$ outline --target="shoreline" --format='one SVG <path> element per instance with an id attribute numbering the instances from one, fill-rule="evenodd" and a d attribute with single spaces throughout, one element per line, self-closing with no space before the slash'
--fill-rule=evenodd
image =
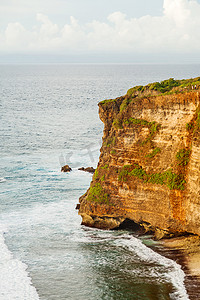
<path id="1" fill-rule="evenodd" d="M 168 258 L 173 260 L 180 265 L 185 274 L 184 283 L 190 300 L 199 300 L 200 290 L 200 237 L 192 235 L 185 237 L 179 237 L 168 239 L 164 239 L 159 242 L 159 247 L 154 247 L 155 251 L 164 256 Z"/>

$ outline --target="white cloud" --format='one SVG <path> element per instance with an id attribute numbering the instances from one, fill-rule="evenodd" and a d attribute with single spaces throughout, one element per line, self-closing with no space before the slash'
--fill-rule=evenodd
<path id="1" fill-rule="evenodd" d="M 45 48 L 51 46 L 56 46 L 56 41 L 60 32 L 58 25 L 51 22 L 48 17 L 42 14 L 37 14 L 37 19 L 41 24 L 38 28 L 34 33 L 34 35 L 36 38 L 37 43 L 36 50 L 38 46 L 41 49 L 47 49 Z M 33 45 L 34 48 L 34 42 L 32 45 Z"/>
<path id="2" fill-rule="evenodd" d="M 17 23 L 9 23 L 4 33 L 2 35 L 1 33 L 1 38 L 0 40 L 1 44 L 0 49 L 2 48 L 8 51 L 9 52 L 14 52 L 23 49 L 27 49 L 28 51 L 29 45 L 33 40 L 34 36 L 34 35 L 31 31 L 31 33 L 24 28 L 20 23 L 16 22 Z"/>
<path id="3" fill-rule="evenodd" d="M 92 22 L 82 25 L 73 17 L 70 18 L 70 22 L 61 27 L 57 24 L 54 24 L 45 14 L 37 14 L 37 23 L 32 30 L 25 29 L 19 22 L 15 23 L 9 23 L 5 31 L 0 32 L 0 52 L 8 52 L 13 53 L 17 52 L 28 53 L 40 52 L 51 53 L 58 53 L 105 52 L 122 53 L 126 52 L 137 53 L 145 53 L 152 52 L 156 53 L 165 52 L 178 52 L 183 53 L 200 51 L 200 4 L 195 0 L 164 0 L 163 5 L 163 15 L 159 17 L 149 16 L 144 16 L 140 18 L 127 18 L 126 15 L 120 12 L 115 12 L 108 16 L 107 22 L 100 22 L 95 20 Z"/>
<path id="4" fill-rule="evenodd" d="M 191 11 L 189 5 L 190 7 L 190 3 L 186 0 L 175 0 L 173 1 L 169 0 L 165 0 L 164 3 L 164 13 L 169 20 L 171 19 L 174 24 L 179 28 L 184 28 L 184 26 L 189 19 L 190 19 Z"/>

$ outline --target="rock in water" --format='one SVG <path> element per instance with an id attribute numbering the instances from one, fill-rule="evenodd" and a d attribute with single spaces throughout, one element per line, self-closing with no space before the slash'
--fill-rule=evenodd
<path id="1" fill-rule="evenodd" d="M 91 173 L 94 173 L 95 171 L 96 170 L 92 167 L 88 167 L 86 168 L 82 167 L 77 170 L 79 170 Z"/>
<path id="2" fill-rule="evenodd" d="M 73 170 L 68 166 L 70 165 L 66 165 L 61 168 L 61 172 L 69 172 Z"/>
<path id="3" fill-rule="evenodd" d="M 80 209 L 80 204 L 77 204 L 75 209 L 78 210 Z"/>

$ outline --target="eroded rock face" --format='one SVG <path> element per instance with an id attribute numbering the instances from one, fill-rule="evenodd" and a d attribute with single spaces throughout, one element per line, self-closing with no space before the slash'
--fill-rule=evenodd
<path id="1" fill-rule="evenodd" d="M 104 124 L 103 144 L 101 150 L 100 159 L 89 190 L 80 199 L 80 206 L 79 213 L 83 218 L 83 224 L 90 226 L 107 229 L 116 227 L 126 219 L 130 219 L 137 223 L 146 223 L 161 237 L 163 232 L 173 234 L 188 232 L 200 235 L 200 108 L 199 103 L 200 99 L 199 90 L 180 90 L 170 95 L 138 95 L 129 95 L 108 101 L 104 101 L 99 104 L 99 115 Z"/>

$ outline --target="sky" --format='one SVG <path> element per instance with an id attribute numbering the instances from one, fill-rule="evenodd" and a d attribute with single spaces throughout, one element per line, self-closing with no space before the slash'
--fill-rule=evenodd
<path id="1" fill-rule="evenodd" d="M 31 61 L 46 62 L 93 62 L 160 63 L 172 63 L 176 62 L 183 63 L 200 63 L 200 0 L 76 0 L 0 0 L 0 63 L 5 62 Z"/>

